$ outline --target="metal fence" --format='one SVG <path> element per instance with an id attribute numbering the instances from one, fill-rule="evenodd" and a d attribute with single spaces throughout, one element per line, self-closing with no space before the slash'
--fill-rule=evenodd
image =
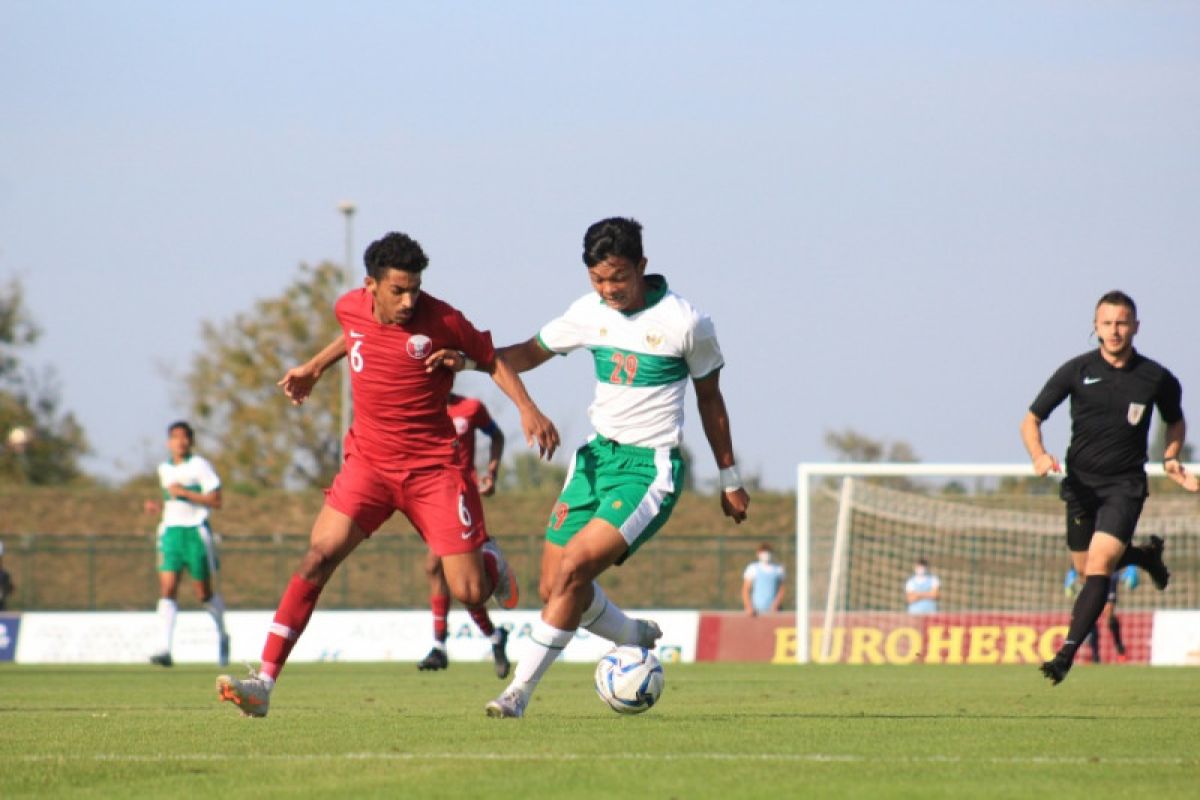
<path id="1" fill-rule="evenodd" d="M 84 535 L 30 534 L 6 537 L 5 563 L 17 587 L 9 610 L 143 610 L 153 608 L 158 592 L 153 537 L 140 535 Z M 659 536 L 626 564 L 608 571 L 602 579 L 607 591 L 625 607 L 741 609 L 742 571 L 752 558 L 759 539 L 721 535 L 699 536 Z M 430 591 L 423 572 L 425 545 L 413 536 L 379 534 L 359 547 L 337 570 L 321 597 L 322 608 L 425 608 Z M 308 544 L 308 534 L 281 534 L 220 538 L 220 590 L 230 608 L 274 608 Z M 543 540 L 540 535 L 495 536 L 516 571 L 521 584 L 521 608 L 539 608 L 537 586 Z M 790 532 L 768 538 L 782 564 L 793 564 L 794 535 Z M 179 592 L 181 608 L 198 607 L 186 573 Z"/>

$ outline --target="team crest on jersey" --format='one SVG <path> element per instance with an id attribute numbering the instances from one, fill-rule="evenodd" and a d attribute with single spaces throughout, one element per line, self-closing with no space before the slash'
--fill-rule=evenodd
<path id="1" fill-rule="evenodd" d="M 606 327 L 601 327 L 598 331 L 598 336 L 603 337 L 607 336 L 607 332 L 608 332 Z"/>
<path id="2" fill-rule="evenodd" d="M 645 339 L 650 348 L 657 349 L 662 345 L 665 339 L 664 335 L 659 331 L 652 330 L 646 334 Z"/>
<path id="3" fill-rule="evenodd" d="M 432 349 L 432 342 L 430 338 L 422 334 L 417 334 L 410 337 L 406 345 L 407 352 L 413 359 L 424 359 L 429 355 Z"/>
<path id="4" fill-rule="evenodd" d="M 1127 414 L 1127 419 L 1130 425 L 1137 425 L 1142 419 L 1146 406 L 1145 404 L 1137 403 L 1130 403 Z"/>
<path id="5" fill-rule="evenodd" d="M 469 422 L 466 418 L 457 416 L 452 418 L 452 419 L 457 435 L 461 436 L 467 433 L 469 429 Z"/>

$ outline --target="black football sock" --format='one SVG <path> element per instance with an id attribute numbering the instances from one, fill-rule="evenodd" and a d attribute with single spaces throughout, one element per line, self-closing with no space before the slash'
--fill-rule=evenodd
<path id="1" fill-rule="evenodd" d="M 1147 554 L 1144 548 L 1131 544 L 1126 548 L 1118 562 L 1114 572 L 1130 565 L 1145 569 Z"/>
<path id="2" fill-rule="evenodd" d="M 1092 655 L 1092 661 L 1099 664 L 1100 658 L 1100 636 L 1098 627 L 1094 624 L 1088 636 L 1088 641 Z"/>
<path id="3" fill-rule="evenodd" d="M 1109 616 L 1108 627 L 1113 638 L 1114 644 L 1118 654 L 1124 655 L 1125 649 L 1121 635 L 1121 629 L 1118 617 L 1115 613 Z"/>
<path id="4" fill-rule="evenodd" d="M 1108 575 L 1088 575 L 1074 605 L 1071 621 L 1066 639 L 1059 651 L 1059 656 L 1068 662 L 1072 661 L 1078 648 L 1095 624 L 1106 605 L 1109 581 Z"/>

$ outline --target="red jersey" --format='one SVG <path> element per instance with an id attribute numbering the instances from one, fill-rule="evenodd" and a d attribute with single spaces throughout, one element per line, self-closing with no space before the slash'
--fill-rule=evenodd
<path id="1" fill-rule="evenodd" d="M 344 333 L 350 370 L 354 415 L 344 450 L 382 469 L 411 469 L 454 464 L 456 433 L 446 408 L 455 375 L 443 367 L 427 373 L 424 359 L 440 348 L 458 349 L 482 366 L 489 366 L 496 356 L 489 332 L 479 332 L 457 309 L 426 293 L 421 293 L 412 316 L 405 325 L 379 324 L 373 313 L 373 295 L 364 287 L 346 293 L 335 303 L 335 313 Z"/>
<path id="2" fill-rule="evenodd" d="M 455 462 L 462 471 L 474 480 L 475 474 L 475 458 L 476 430 L 490 430 L 493 422 L 486 408 L 482 402 L 474 398 L 452 395 L 447 410 L 452 420 L 458 439 L 458 444 Z"/>

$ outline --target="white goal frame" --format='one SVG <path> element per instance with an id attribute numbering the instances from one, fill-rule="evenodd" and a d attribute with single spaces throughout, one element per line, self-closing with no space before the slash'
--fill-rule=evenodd
<path id="1" fill-rule="evenodd" d="M 810 614 L 810 546 L 812 538 L 809 495 L 812 478 L 819 477 L 850 479 L 862 477 L 917 477 L 950 478 L 979 477 L 992 478 L 1015 477 L 1031 478 L 1036 477 L 1030 463 L 971 463 L 960 464 L 938 463 L 890 463 L 835 462 L 831 463 L 800 463 L 797 470 L 796 517 L 795 593 L 796 599 L 796 661 L 803 665 L 812 662 Z M 1148 477 L 1161 477 L 1166 474 L 1161 464 L 1148 463 L 1145 468 Z M 835 554 L 831 568 L 838 569 L 838 558 Z M 1189 470 L 1197 469 L 1196 465 L 1188 464 L 1184 466 Z M 844 515 L 839 507 L 839 519 Z M 1050 477 L 1062 477 L 1059 473 Z M 838 541 L 835 537 L 835 553 Z M 846 488 L 843 484 L 843 497 Z"/>

